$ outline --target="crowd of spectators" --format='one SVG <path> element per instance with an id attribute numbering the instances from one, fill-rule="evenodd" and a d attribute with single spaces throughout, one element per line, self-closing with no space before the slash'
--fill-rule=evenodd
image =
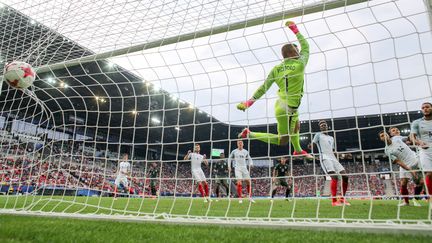
<path id="1" fill-rule="evenodd" d="M 0 186 L 30 186 L 41 188 L 49 186 L 54 187 L 61 187 L 73 189 L 82 188 L 109 194 L 114 191 L 114 181 L 116 177 L 118 160 L 96 157 L 84 153 L 77 148 L 53 145 L 49 150 L 49 156 L 42 156 L 40 150 L 38 156 L 23 146 L 11 145 L 1 147 L 0 170 Z M 156 163 L 160 173 L 157 179 L 157 186 L 159 195 L 188 195 L 197 193 L 197 189 L 192 180 L 190 162 L 186 161 L 171 162 L 149 161 L 138 161 L 132 161 L 132 174 L 130 180 L 134 193 L 141 195 L 150 193 L 147 171 L 152 163 Z M 399 171 L 395 168 L 390 168 L 388 161 L 361 162 L 347 161 L 341 161 L 349 175 L 350 185 L 348 191 L 360 195 L 384 196 L 385 192 L 385 186 L 380 176 L 383 171 Z M 321 169 L 319 162 L 293 161 L 291 170 L 287 179 L 296 197 L 316 196 L 325 194 L 326 178 Z M 271 165 L 262 167 L 253 167 L 251 172 L 253 192 L 254 196 L 268 196 L 271 190 L 271 177 L 272 169 Z M 203 165 L 203 170 L 211 186 L 214 187 L 211 172 L 211 162 L 208 167 Z M 398 188 L 398 180 L 392 180 L 394 187 Z M 234 182 L 233 173 L 230 180 Z M 70 153 L 72 149 L 76 153 Z"/>

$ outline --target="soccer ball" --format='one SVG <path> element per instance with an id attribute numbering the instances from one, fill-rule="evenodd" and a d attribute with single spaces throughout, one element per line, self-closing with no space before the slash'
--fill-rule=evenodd
<path id="1" fill-rule="evenodd" d="M 5 79 L 9 84 L 11 86 L 18 89 L 24 89 L 30 87 L 33 83 L 35 79 L 35 72 L 31 65 L 27 63 L 23 62 L 15 61 L 6 65 L 4 72 L 4 77 Z"/>

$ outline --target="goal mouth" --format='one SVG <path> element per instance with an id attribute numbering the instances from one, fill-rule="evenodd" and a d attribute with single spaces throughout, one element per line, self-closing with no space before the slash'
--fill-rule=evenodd
<path id="1" fill-rule="evenodd" d="M 0 96 L 0 213 L 136 221 L 299 228 L 388 230 L 392 232 L 426 232 L 432 228 L 431 204 L 426 200 L 430 194 L 427 187 L 419 192 L 418 185 L 410 180 L 407 187 L 403 186 L 406 173 L 393 164 L 384 143 L 377 136 L 378 132 L 395 125 L 406 138 L 411 134 L 413 122 L 423 116 L 420 108 L 432 95 L 430 80 L 432 55 L 430 18 L 431 6 L 424 1 L 368 1 L 364 0 L 302 1 L 234 1 L 227 3 L 143 3 L 111 2 L 106 5 L 58 2 L 53 0 L 28 3 L 5 1 L 0 6 L 1 27 L 0 70 L 11 61 L 22 61 L 36 68 L 37 78 L 29 89 L 17 89 L 4 82 Z M 287 42 L 299 48 L 301 57 L 282 71 L 305 70 L 297 75 L 288 74 L 271 80 L 282 60 L 279 48 Z M 236 156 L 237 141 L 243 141 L 246 153 Z M 287 20 L 295 22 L 300 34 L 284 25 Z M 403 139 L 408 149 L 418 150 L 409 140 Z M 325 120 L 329 131 L 320 132 L 320 126 Z M 282 156 L 288 160 L 281 167 L 278 161 Z M 323 157 L 325 143 L 332 144 Z M 428 171 L 415 170 L 425 178 Z M 202 150 L 194 151 L 194 144 L 200 144 Z M 299 85 L 289 86 L 298 79 Z M 298 89 L 293 95 L 290 88 Z"/>

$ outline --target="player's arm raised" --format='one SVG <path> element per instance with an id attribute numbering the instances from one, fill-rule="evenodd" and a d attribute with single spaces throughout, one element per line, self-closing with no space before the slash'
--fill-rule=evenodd
<path id="1" fill-rule="evenodd" d="M 285 25 L 295 34 L 300 44 L 301 48 L 301 50 L 299 54 L 299 60 L 300 60 L 306 65 L 308 61 L 310 52 L 309 45 L 307 41 L 298 29 L 297 25 L 292 21 L 287 21 Z"/>
<path id="2" fill-rule="evenodd" d="M 272 174 L 272 182 L 275 182 L 276 178 L 276 166 L 274 166 Z"/>
<path id="3" fill-rule="evenodd" d="M 189 160 L 190 158 L 191 150 L 188 150 L 187 154 L 185 155 L 184 160 Z"/>
<path id="4" fill-rule="evenodd" d="M 310 148 L 312 152 L 314 152 L 315 155 L 316 152 L 315 151 L 318 151 L 319 142 L 319 138 L 320 136 L 318 132 L 317 134 L 315 134 L 313 138 L 311 143 L 310 144 Z M 318 161 L 320 157 L 321 156 L 318 156 Z M 315 149 L 316 147 L 316 150 Z"/>
<path id="5" fill-rule="evenodd" d="M 275 80 L 274 75 L 274 71 L 272 70 L 268 76 L 265 82 L 255 91 L 253 96 L 249 100 L 242 102 L 237 105 L 237 109 L 244 111 L 248 108 L 253 105 L 255 101 L 262 97 L 268 90 L 271 87 Z"/>
<path id="6" fill-rule="evenodd" d="M 209 165 L 206 155 L 207 154 L 203 154 L 203 162 L 207 167 Z"/>

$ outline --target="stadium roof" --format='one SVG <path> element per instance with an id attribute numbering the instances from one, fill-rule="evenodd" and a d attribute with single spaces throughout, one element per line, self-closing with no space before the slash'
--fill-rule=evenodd
<path id="1" fill-rule="evenodd" d="M 172 144 L 172 150 L 177 151 L 176 143 L 184 143 L 185 152 L 191 141 L 206 141 L 207 147 L 226 147 L 226 138 L 234 139 L 242 127 L 229 125 L 219 120 L 162 90 L 152 83 L 144 80 L 138 75 L 108 60 L 98 60 L 67 68 L 41 73 L 35 83 L 35 94 L 51 112 L 55 121 L 51 126 L 55 125 L 57 129 L 72 133 L 77 133 L 96 138 L 101 141 L 117 142 L 134 144 L 152 143 L 161 150 L 159 143 Z M 94 52 L 69 38 L 9 7 L 2 7 L 0 11 L 1 24 L 0 31 L 4 34 L 1 38 L 0 55 L 2 59 L 1 65 L 14 60 L 24 60 L 36 66 L 45 65 L 92 55 Z M 334 119 L 337 130 L 346 129 L 340 132 L 339 139 L 344 149 L 355 149 L 360 147 L 359 140 L 363 149 L 379 146 L 375 143 L 369 143 L 369 136 L 361 136 L 362 132 L 367 133 L 375 140 L 376 129 L 380 129 L 381 119 L 387 124 L 402 124 L 408 121 L 408 114 L 396 115 L 392 113 L 384 116 L 372 115 Z M 0 100 L 2 112 L 14 113 L 23 118 L 35 113 L 39 114 L 31 121 L 37 123 L 44 119 L 39 106 L 20 91 L 10 88 L 7 84 L 3 84 Z M 313 123 L 302 124 L 302 132 L 315 132 Z M 261 154 L 267 150 L 267 145 L 257 142 L 253 142 L 257 147 L 257 153 Z M 275 131 L 275 124 L 270 121 L 270 125 L 257 126 L 256 129 Z M 287 153 L 283 149 L 274 147 L 275 154 Z M 413 112 L 410 118 L 417 117 L 419 113 Z M 365 128 L 358 132 L 352 128 Z M 368 129 L 369 125 L 378 127 Z M 309 139 L 304 139 L 304 144 Z"/>

